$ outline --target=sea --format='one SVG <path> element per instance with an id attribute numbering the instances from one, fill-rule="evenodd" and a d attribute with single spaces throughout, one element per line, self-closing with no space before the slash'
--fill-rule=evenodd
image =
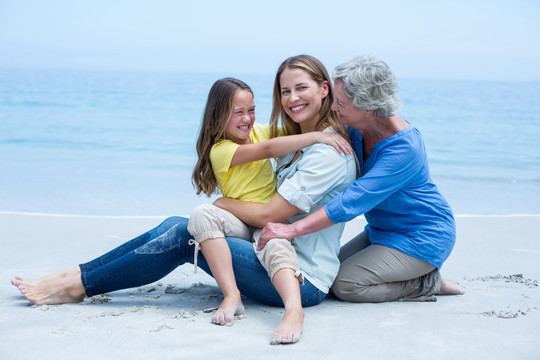
<path id="1" fill-rule="evenodd" d="M 251 85 L 255 94 L 256 122 L 268 123 L 272 101 L 273 74 L 199 73 L 136 71 L 0 69 L 0 212 L 54 214 L 124 216 L 153 216 L 188 215 L 196 205 L 213 201 L 216 197 L 197 196 L 191 183 L 191 173 L 196 160 L 195 145 L 208 92 L 214 81 L 225 76 L 236 76 Z M 416 79 L 399 79 L 401 104 L 400 115 L 420 130 L 425 141 L 433 179 L 457 215 L 505 215 L 540 214 L 540 81 L 516 82 Z"/>

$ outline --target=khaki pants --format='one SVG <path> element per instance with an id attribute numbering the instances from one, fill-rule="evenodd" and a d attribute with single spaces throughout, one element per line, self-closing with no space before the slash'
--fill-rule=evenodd
<path id="1" fill-rule="evenodd" d="M 220 208 L 210 204 L 202 204 L 195 208 L 190 217 L 188 226 L 188 230 L 194 238 L 195 243 L 199 244 L 210 239 L 223 238 L 227 236 L 239 238 L 253 243 L 255 252 L 259 260 L 267 272 L 271 279 L 280 270 L 284 268 L 289 268 L 293 270 L 298 278 L 299 272 L 299 266 L 296 252 L 290 241 L 286 239 L 271 239 L 261 251 L 257 251 L 257 242 L 260 235 L 261 229 L 247 225 L 232 214 Z"/>
<path id="2" fill-rule="evenodd" d="M 341 266 L 335 281 L 332 286 L 332 291 L 336 297 L 342 300 L 352 302 L 383 302 L 404 299 L 428 299 L 440 291 L 441 279 L 438 269 L 426 262 L 405 254 L 395 249 L 379 245 L 371 245 L 366 232 L 362 232 L 341 248 L 339 255 Z"/>

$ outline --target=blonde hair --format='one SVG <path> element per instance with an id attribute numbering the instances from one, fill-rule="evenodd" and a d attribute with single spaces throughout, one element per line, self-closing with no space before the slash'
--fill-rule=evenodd
<path id="1" fill-rule="evenodd" d="M 298 55 L 286 59 L 279 67 L 275 77 L 273 93 L 273 103 L 270 122 L 271 132 L 271 137 L 278 137 L 278 124 L 280 117 L 283 131 L 283 135 L 291 135 L 300 134 L 301 130 L 299 124 L 295 123 L 287 114 L 281 104 L 281 89 L 280 78 L 284 70 L 289 69 L 301 69 L 308 73 L 315 82 L 321 87 L 326 80 L 329 90 L 327 96 L 321 100 L 320 118 L 315 128 L 319 130 L 330 127 L 345 139 L 349 140 L 348 130 L 339 122 L 337 113 L 330 109 L 334 100 L 334 94 L 329 75 L 323 64 L 315 57 L 308 55 Z"/>
<path id="2" fill-rule="evenodd" d="M 240 80 L 228 77 L 216 81 L 213 85 L 209 92 L 200 129 L 196 147 L 198 159 L 193 171 L 192 178 L 192 183 L 196 190 L 197 195 L 203 193 L 209 196 L 217 192 L 218 184 L 212 169 L 210 158 L 210 152 L 213 145 L 217 142 L 226 139 L 225 134 L 228 123 L 232 114 L 233 102 L 235 96 L 239 91 L 244 90 L 248 91 L 253 95 L 252 89 L 245 83 Z"/>

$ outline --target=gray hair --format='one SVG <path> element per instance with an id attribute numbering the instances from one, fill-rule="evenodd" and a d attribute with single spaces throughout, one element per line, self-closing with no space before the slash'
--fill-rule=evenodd
<path id="1" fill-rule="evenodd" d="M 358 110 L 374 110 L 374 116 L 381 118 L 385 118 L 397 113 L 400 105 L 400 101 L 397 94 L 398 88 L 396 79 L 386 63 L 372 56 L 359 56 L 350 61 L 337 66 L 334 70 L 332 74 L 333 79 L 340 79 L 343 81 L 345 92 L 353 101 L 353 106 Z"/>

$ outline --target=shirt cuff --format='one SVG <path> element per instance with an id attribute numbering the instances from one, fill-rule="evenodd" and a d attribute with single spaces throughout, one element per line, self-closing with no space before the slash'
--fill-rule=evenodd
<path id="1" fill-rule="evenodd" d="M 310 197 L 305 193 L 305 186 L 299 187 L 288 179 L 285 179 L 278 189 L 278 193 L 286 200 L 292 205 L 295 206 L 304 212 L 309 213 L 314 204 Z"/>

